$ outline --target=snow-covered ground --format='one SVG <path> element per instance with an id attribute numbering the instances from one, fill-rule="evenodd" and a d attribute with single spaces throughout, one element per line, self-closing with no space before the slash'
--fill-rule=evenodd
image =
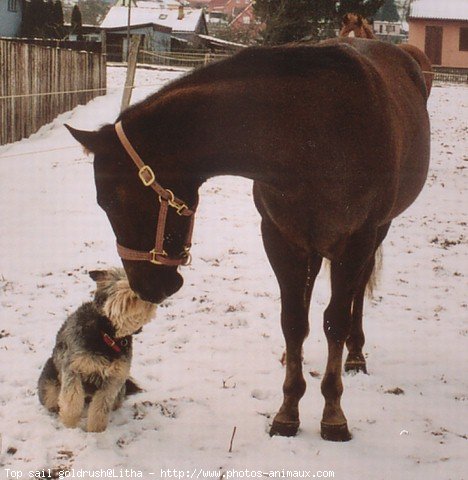
<path id="1" fill-rule="evenodd" d="M 279 323 L 279 291 L 262 248 L 258 217 L 251 200 L 251 181 L 232 177 L 215 178 L 204 185 L 194 233 L 193 264 L 184 269 L 185 287 L 159 308 L 157 317 L 136 339 L 132 372 L 146 391 L 128 399 L 112 417 L 108 429 L 101 435 L 66 429 L 39 405 L 35 387 L 42 365 L 52 351 L 56 331 L 68 314 L 89 298 L 94 285 L 86 271 L 120 264 L 105 214 L 96 206 L 91 159 L 85 156 L 62 125 L 65 121 L 78 128 L 91 129 L 117 117 L 121 93 L 119 89 L 63 115 L 26 140 L 0 148 L 0 297 L 0 478 L 28 478 L 30 472 L 45 469 L 71 469 L 69 476 L 128 478 L 142 474 L 144 478 L 202 478 L 209 472 L 217 478 L 250 478 L 270 475 L 273 470 L 308 471 L 311 478 L 460 480 L 468 477 L 468 396 L 467 249 L 466 245 L 468 98 L 466 86 L 435 86 L 429 104 L 432 123 L 432 162 L 427 185 L 415 204 L 396 220 L 385 244 L 382 276 L 365 314 L 369 375 L 344 376 L 343 404 L 354 439 L 347 443 L 324 442 L 318 431 L 323 404 L 319 386 L 326 359 L 326 341 L 320 325 L 329 294 L 326 270 L 322 272 L 314 290 L 310 335 L 303 351 L 308 389 L 301 403 L 301 430 L 296 438 L 268 437 L 269 421 L 281 403 L 284 369 L 280 362 L 284 344 Z M 166 82 L 181 75 L 181 71 L 139 70 L 137 76 L 134 100 L 140 99 Z M 123 85 L 124 70 L 111 67 L 108 80 L 111 86 Z M 232 452 L 228 452 L 234 427 Z"/>

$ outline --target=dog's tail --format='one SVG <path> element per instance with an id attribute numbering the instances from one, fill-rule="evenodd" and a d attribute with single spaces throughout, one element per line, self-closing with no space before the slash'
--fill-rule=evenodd
<path id="1" fill-rule="evenodd" d="M 128 378 L 125 384 L 126 390 L 125 392 L 127 396 L 132 395 L 143 392 L 144 391 L 132 378 Z"/>

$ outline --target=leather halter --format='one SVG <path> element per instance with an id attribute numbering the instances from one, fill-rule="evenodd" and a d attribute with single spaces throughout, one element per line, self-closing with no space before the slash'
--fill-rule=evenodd
<path id="1" fill-rule="evenodd" d="M 184 202 L 176 197 L 171 190 L 163 188 L 156 180 L 153 170 L 147 165 L 143 161 L 131 144 L 124 131 L 120 120 L 115 126 L 116 133 L 123 147 L 134 162 L 138 169 L 138 174 L 144 186 L 152 188 L 159 197 L 160 205 L 158 220 L 156 227 L 155 246 L 151 251 L 141 251 L 128 248 L 117 243 L 117 251 L 120 257 L 125 260 L 136 261 L 148 261 L 157 265 L 173 266 L 188 265 L 191 260 L 190 251 L 194 222 L 194 217 L 195 209 L 191 210 Z M 183 249 L 178 258 L 171 258 L 164 249 L 164 245 L 166 222 L 169 207 L 174 208 L 179 216 L 190 217 L 190 224 Z"/>

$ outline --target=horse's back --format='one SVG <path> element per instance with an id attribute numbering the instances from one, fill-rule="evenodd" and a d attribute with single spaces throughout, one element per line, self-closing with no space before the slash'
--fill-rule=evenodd
<path id="1" fill-rule="evenodd" d="M 381 114 L 388 117 L 389 129 L 388 133 L 396 140 L 397 148 L 394 154 L 394 169 L 389 173 L 396 182 L 395 196 L 392 207 L 384 220 L 390 220 L 407 208 L 415 199 L 424 185 L 429 164 L 430 134 L 429 120 L 426 105 L 428 95 L 425 78 L 421 66 L 414 61 L 414 55 L 403 49 L 388 43 L 375 40 L 344 38 L 323 42 L 328 45 L 335 44 L 348 44 L 356 51 L 363 61 L 371 65 L 377 74 L 382 89 L 381 95 L 387 108 Z M 382 144 L 386 142 L 385 136 L 381 137 Z M 372 109 L 372 104 L 367 106 Z M 393 184 L 390 180 L 388 185 Z"/>

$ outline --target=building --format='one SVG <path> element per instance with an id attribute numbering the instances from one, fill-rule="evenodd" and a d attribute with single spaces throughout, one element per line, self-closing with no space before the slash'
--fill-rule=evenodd
<path id="1" fill-rule="evenodd" d="M 230 26 L 234 28 L 242 28 L 247 26 L 252 25 L 257 23 L 256 17 L 253 8 L 253 2 L 249 1 L 243 9 L 239 11 L 237 15 L 230 21 Z"/>
<path id="2" fill-rule="evenodd" d="M 468 68 L 468 0 L 414 0 L 411 4 L 408 18 L 409 28 L 409 43 L 418 47 L 426 53 L 434 65 L 457 68 Z"/>
<path id="3" fill-rule="evenodd" d="M 201 46 L 202 42 L 198 36 L 200 34 L 204 35 L 208 33 L 203 9 L 192 9 L 185 7 L 179 2 L 166 2 L 158 1 L 140 1 L 132 2 L 130 17 L 130 35 L 141 35 L 141 49 L 151 52 L 167 52 L 173 50 L 175 46 L 181 47 L 185 45 L 195 49 Z M 111 8 L 100 26 L 106 41 L 108 60 L 119 61 L 126 57 L 127 42 L 128 6 L 124 4 L 127 0 L 123 0 L 115 6 Z"/>
<path id="4" fill-rule="evenodd" d="M 403 39 L 404 35 L 403 25 L 401 21 L 394 21 L 374 20 L 373 25 L 373 30 L 378 38 L 383 37 L 384 40 L 388 37 L 393 38 L 396 40 Z"/>
<path id="5" fill-rule="evenodd" d="M 15 37 L 19 36 L 21 27 L 23 6 L 22 0 L 0 0 L 0 37 Z"/>
<path id="6" fill-rule="evenodd" d="M 252 0 L 211 0 L 211 1 L 208 7 L 210 13 L 215 12 L 221 12 L 231 19 L 239 14 L 247 7 L 252 3 Z"/>

